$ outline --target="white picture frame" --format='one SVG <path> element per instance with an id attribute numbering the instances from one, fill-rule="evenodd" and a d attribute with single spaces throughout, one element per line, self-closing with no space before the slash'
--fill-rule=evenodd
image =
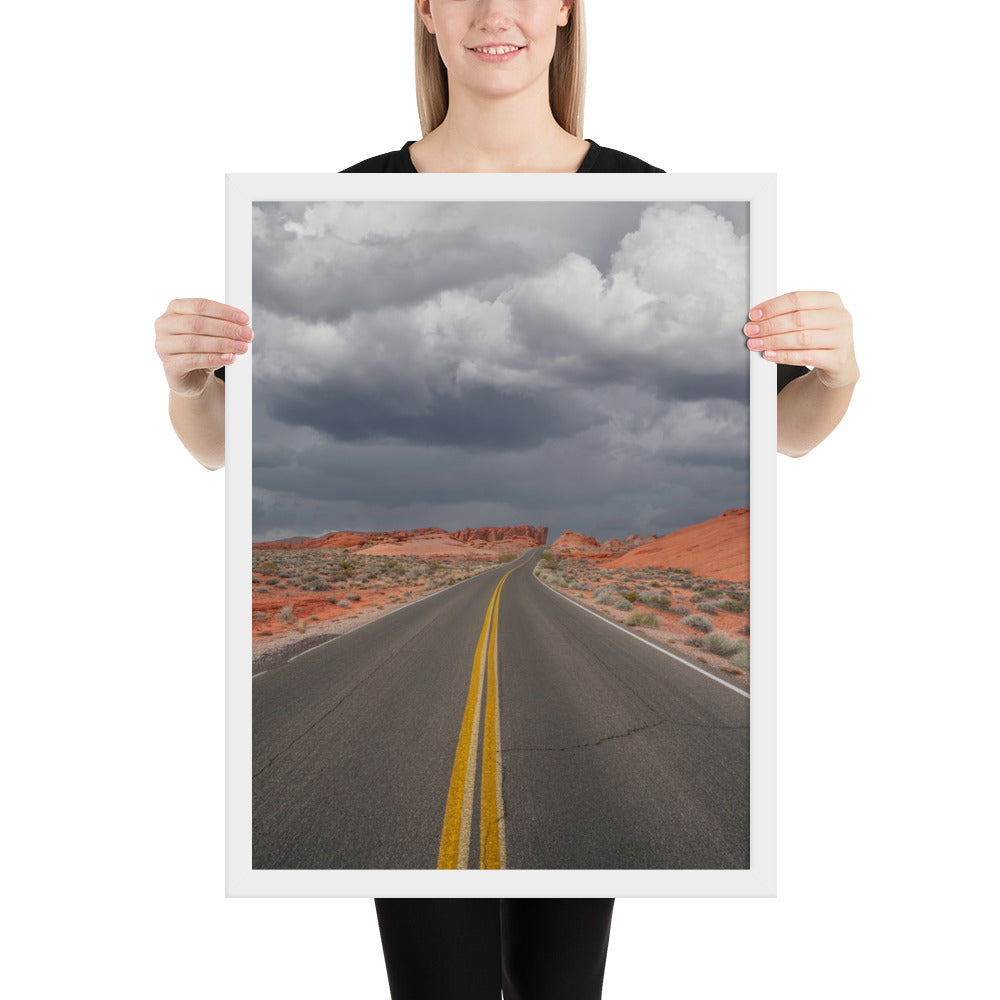
<path id="1" fill-rule="evenodd" d="M 251 853 L 251 713 L 253 682 L 251 671 L 251 496 L 252 488 L 251 354 L 226 371 L 226 885 L 228 896 L 329 896 L 650 897 L 773 896 L 776 892 L 776 784 L 775 367 L 754 354 L 750 358 L 750 518 L 752 696 L 750 700 L 750 866 L 744 869 L 679 870 L 673 869 L 527 869 L 440 871 L 429 869 L 253 869 Z M 602 201 L 745 202 L 749 204 L 749 300 L 752 305 L 776 294 L 776 180 L 774 175 L 499 175 L 244 174 L 226 176 L 226 300 L 247 309 L 252 300 L 252 210 L 254 202 L 407 202 Z"/>

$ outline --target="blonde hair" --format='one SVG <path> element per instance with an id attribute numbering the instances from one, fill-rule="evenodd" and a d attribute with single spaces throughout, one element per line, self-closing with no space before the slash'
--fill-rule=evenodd
<path id="1" fill-rule="evenodd" d="M 549 70 L 549 96 L 552 113 L 560 127 L 579 138 L 583 138 L 583 116 L 585 92 L 586 46 L 583 0 L 574 0 L 566 27 L 557 28 L 556 44 Z M 426 28 L 414 4 L 415 30 L 415 60 L 417 104 L 422 134 L 426 135 L 442 123 L 448 110 L 448 91 L 447 70 L 439 54 L 435 38 Z"/>

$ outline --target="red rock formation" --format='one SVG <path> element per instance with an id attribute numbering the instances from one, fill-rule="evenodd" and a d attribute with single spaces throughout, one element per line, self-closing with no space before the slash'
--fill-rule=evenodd
<path id="1" fill-rule="evenodd" d="M 598 549 L 602 546 L 596 539 L 590 536 L 585 536 L 577 532 L 570 530 L 565 530 L 551 547 L 553 551 L 557 552 L 561 551 L 585 549 L 589 550 Z"/>
<path id="2" fill-rule="evenodd" d="M 460 541 L 467 542 L 481 541 L 490 542 L 504 541 L 525 538 L 533 542 L 537 545 L 544 545 L 547 539 L 547 527 L 542 526 L 536 527 L 525 525 L 516 526 L 467 528 L 451 533 L 452 537 Z"/>
<path id="3" fill-rule="evenodd" d="M 645 544 L 649 542 L 657 540 L 660 536 L 653 534 L 641 536 L 636 534 L 630 534 L 625 541 L 626 545 L 630 547 L 634 547 Z"/>
<path id="4" fill-rule="evenodd" d="M 608 566 L 626 566 L 689 569 L 696 575 L 730 581 L 749 581 L 749 508 L 727 510 L 715 518 L 677 530 L 652 542 L 639 546 L 608 562 Z"/>
<path id="5" fill-rule="evenodd" d="M 371 536 L 366 534 L 348 531 L 335 532 L 316 538 L 292 539 L 258 543 L 254 543 L 253 549 L 280 549 L 349 548 L 361 546 L 367 542 Z"/>
<path id="6" fill-rule="evenodd" d="M 277 549 L 352 548 L 410 542 L 416 540 L 436 538 L 450 538 L 473 546 L 497 542 L 510 542 L 528 547 L 536 545 L 544 545 L 547 538 L 547 527 L 515 526 L 468 528 L 455 532 L 446 532 L 439 528 L 426 528 L 398 531 L 363 533 L 348 531 L 333 532 L 317 538 L 294 538 L 252 544 L 254 549 Z"/>

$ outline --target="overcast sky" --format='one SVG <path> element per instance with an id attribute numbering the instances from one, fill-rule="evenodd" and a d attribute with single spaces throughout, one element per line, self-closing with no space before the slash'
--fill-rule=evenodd
<path id="1" fill-rule="evenodd" d="M 531 523 L 550 527 L 550 541 L 566 528 L 603 538 L 666 532 L 748 503 L 748 356 L 742 331 L 748 307 L 747 205 L 653 203 L 266 203 L 254 208 L 253 295 L 254 540 L 354 529 L 360 531 Z"/>

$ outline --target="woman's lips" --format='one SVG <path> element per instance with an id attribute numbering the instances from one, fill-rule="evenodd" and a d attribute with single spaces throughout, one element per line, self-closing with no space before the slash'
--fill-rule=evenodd
<path id="1" fill-rule="evenodd" d="M 501 45 L 485 45 L 467 49 L 480 60 L 497 63 L 509 61 L 515 57 L 525 46 Z"/>

